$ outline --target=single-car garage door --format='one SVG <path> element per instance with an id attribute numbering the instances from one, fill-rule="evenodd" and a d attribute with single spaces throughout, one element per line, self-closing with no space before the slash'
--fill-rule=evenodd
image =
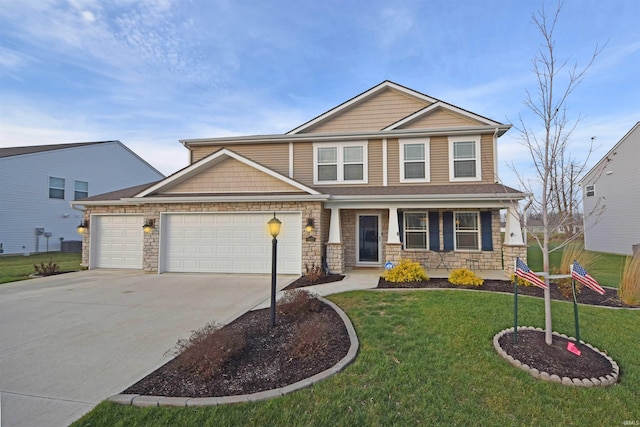
<path id="1" fill-rule="evenodd" d="M 97 215 L 91 217 L 91 253 L 90 268 L 135 269 L 142 269 L 143 263 L 143 217 L 139 215 Z"/>
<path id="2" fill-rule="evenodd" d="M 271 273 L 272 239 L 267 230 L 267 222 L 273 217 L 273 213 L 198 213 L 188 214 L 172 213 L 162 215 L 161 257 L 164 261 L 160 271 L 175 272 L 253 273 Z M 278 239 L 278 273 L 289 274 L 301 274 L 301 213 L 277 213 L 277 218 L 283 223 Z"/>

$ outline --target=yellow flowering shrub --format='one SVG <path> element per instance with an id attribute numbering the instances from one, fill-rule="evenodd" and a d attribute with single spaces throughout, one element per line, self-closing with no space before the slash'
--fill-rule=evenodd
<path id="1" fill-rule="evenodd" d="M 407 282 L 429 280 L 429 278 L 425 270 L 420 263 L 412 261 L 408 259 L 401 259 L 398 264 L 391 269 L 385 271 L 382 275 L 383 279 L 390 282 Z"/>
<path id="2" fill-rule="evenodd" d="M 460 268 L 452 271 L 448 279 L 449 282 L 455 285 L 480 286 L 482 285 L 484 281 L 473 273 L 471 270 L 464 268 Z"/>

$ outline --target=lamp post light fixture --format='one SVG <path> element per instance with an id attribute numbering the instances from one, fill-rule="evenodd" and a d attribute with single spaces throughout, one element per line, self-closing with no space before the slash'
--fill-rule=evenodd
<path id="1" fill-rule="evenodd" d="M 80 224 L 80 225 L 77 226 L 77 232 L 80 234 L 86 234 L 88 230 L 88 225 L 87 221 L 83 220 L 82 220 Z"/>
<path id="2" fill-rule="evenodd" d="M 151 233 L 154 229 L 154 220 L 152 219 L 148 219 L 143 226 L 143 229 L 144 233 L 148 234 Z"/>
<path id="3" fill-rule="evenodd" d="M 276 303 L 276 280 L 277 258 L 277 237 L 280 232 L 281 226 L 281 221 L 276 218 L 275 211 L 272 219 L 268 221 L 268 226 L 269 232 L 272 237 L 272 267 L 271 290 L 271 326 L 275 328 L 276 322 L 276 315 L 275 311 Z"/>

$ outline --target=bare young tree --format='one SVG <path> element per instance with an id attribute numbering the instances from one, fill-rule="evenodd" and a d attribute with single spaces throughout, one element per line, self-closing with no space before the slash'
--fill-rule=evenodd
<path id="1" fill-rule="evenodd" d="M 579 202 L 577 185 L 593 149 L 594 138 L 585 147 L 581 147 L 582 160 L 575 159 L 569 151 L 569 138 L 581 120 L 581 115 L 571 121 L 567 115 L 567 103 L 571 94 L 582 81 L 601 50 L 597 45 L 585 67 L 579 67 L 577 63 L 569 64 L 570 58 L 559 59 L 556 52 L 555 33 L 563 3 L 561 1 L 553 14 L 547 15 L 544 6 L 537 12 L 532 15 L 532 20 L 542 36 L 543 43 L 538 52 L 532 59 L 533 71 L 537 79 L 536 92 L 532 93 L 527 90 L 524 103 L 536 118 L 530 125 L 520 116 L 518 126 L 514 126 L 519 134 L 520 143 L 528 149 L 536 174 L 538 190 L 536 194 L 533 187 L 518 171 L 513 164 L 510 165 L 518 177 L 522 186 L 532 197 L 531 211 L 541 216 L 543 230 L 542 237 L 532 234 L 541 248 L 543 259 L 543 271 L 548 274 L 550 269 L 549 260 L 549 241 L 552 230 L 560 226 L 569 227 L 573 232 L 573 219 L 578 210 Z M 545 324 L 546 328 L 545 341 L 550 345 L 552 341 L 551 307 L 549 290 L 545 290 Z M 578 236 L 571 233 L 555 250 L 559 249 Z"/>

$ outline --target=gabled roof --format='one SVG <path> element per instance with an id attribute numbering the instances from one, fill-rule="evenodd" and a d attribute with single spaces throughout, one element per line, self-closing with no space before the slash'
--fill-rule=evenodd
<path id="1" fill-rule="evenodd" d="M 248 166 L 268 175 L 289 185 L 303 192 L 313 195 L 317 195 L 322 194 L 317 191 L 301 183 L 283 175 L 254 161 L 248 159 L 226 148 L 224 148 L 177 172 L 165 179 L 153 185 L 134 195 L 137 198 L 143 198 L 163 191 L 187 179 L 196 175 L 206 169 L 229 158 L 234 159 Z"/>
<path id="2" fill-rule="evenodd" d="M 84 142 L 72 143 L 30 146 L 0 148 L 0 158 L 29 154 L 65 149 L 107 143 L 115 142 L 118 143 L 122 143 L 116 139 L 111 141 Z"/>
<path id="3" fill-rule="evenodd" d="M 491 126 L 504 126 L 503 124 L 492 120 L 439 100 L 430 96 L 398 84 L 388 80 L 386 80 L 376 86 L 360 94 L 316 117 L 296 128 L 286 133 L 286 135 L 296 135 L 322 122 L 324 122 L 346 110 L 369 99 L 386 90 L 391 89 L 413 98 L 414 98 L 430 104 L 423 109 L 408 116 L 381 130 L 393 130 L 404 124 L 432 111 L 436 108 L 443 108 L 449 110 Z"/>

